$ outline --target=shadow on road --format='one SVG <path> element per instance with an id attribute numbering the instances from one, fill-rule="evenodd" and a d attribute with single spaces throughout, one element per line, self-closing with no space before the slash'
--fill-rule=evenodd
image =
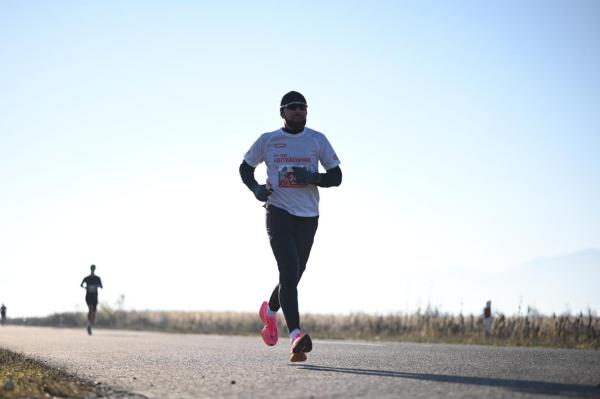
<path id="1" fill-rule="evenodd" d="M 483 377 L 476 377 L 420 373 L 416 373 L 393 371 L 352 368 L 334 367 L 304 364 L 306 365 L 296 365 L 296 368 L 314 371 L 355 374 L 360 375 L 390 377 L 440 382 L 497 387 L 504 388 L 522 393 L 550 395 L 558 395 L 570 397 L 596 397 L 600 398 L 600 387 L 590 385 L 568 384 L 537 381 L 518 380 Z"/>

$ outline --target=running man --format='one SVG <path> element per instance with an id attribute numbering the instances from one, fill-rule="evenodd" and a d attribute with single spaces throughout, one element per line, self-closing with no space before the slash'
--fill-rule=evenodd
<path id="1" fill-rule="evenodd" d="M 97 305 L 98 303 L 98 288 L 103 288 L 101 280 L 99 276 L 95 275 L 96 265 L 90 265 L 91 274 L 83 279 L 80 286 L 86 289 L 86 294 L 85 298 L 88 309 L 88 316 L 87 331 L 89 335 L 92 335 L 92 327 L 95 321 Z"/>
<path id="2" fill-rule="evenodd" d="M 1 323 L 3 326 L 6 322 L 6 313 L 7 309 L 6 307 L 2 302 L 1 308 L 0 306 L 0 311 Z"/>
<path id="3" fill-rule="evenodd" d="M 261 334 L 265 343 L 271 347 L 277 343 L 279 335 L 276 318 L 277 311 L 281 308 L 290 334 L 291 346 L 290 362 L 306 361 L 306 353 L 312 351 L 312 342 L 309 335 L 301 331 L 298 304 L 297 286 L 307 264 L 318 224 L 319 212 L 319 187 L 340 186 L 342 179 L 340 162 L 325 135 L 306 127 L 307 103 L 303 94 L 292 91 L 283 96 L 280 105 L 280 115 L 284 120 L 284 127 L 272 132 L 262 134 L 245 155 L 239 170 L 243 182 L 254 194 L 257 200 L 265 202 L 267 232 L 279 272 L 279 282 L 271 294 L 269 301 L 262 304 L 258 313 L 264 325 Z M 254 177 L 255 167 L 264 161 L 267 166 L 267 184 L 259 184 Z M 326 173 L 318 173 L 319 163 L 324 167 Z"/>

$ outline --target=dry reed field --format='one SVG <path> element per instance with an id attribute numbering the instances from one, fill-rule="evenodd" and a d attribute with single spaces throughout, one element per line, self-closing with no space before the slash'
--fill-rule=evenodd
<path id="1" fill-rule="evenodd" d="M 409 314 L 374 315 L 370 314 L 330 315 L 306 314 L 302 315 L 303 330 L 308 331 L 317 339 L 347 339 L 457 343 L 595 349 L 600 349 L 600 318 L 589 310 L 586 314 L 545 316 L 539 315 L 507 316 L 498 313 L 494 315 L 490 338 L 484 337 L 483 317 L 471 315 L 447 315 L 434 310 Z M 98 311 L 96 327 L 106 328 L 184 333 L 255 335 L 263 327 L 256 313 L 232 312 L 196 312 L 130 311 L 115 310 L 104 304 Z M 86 321 L 85 313 L 56 313 L 42 318 L 11 319 L 11 324 L 84 328 Z M 285 332 L 283 317 L 279 314 L 280 331 Z"/>

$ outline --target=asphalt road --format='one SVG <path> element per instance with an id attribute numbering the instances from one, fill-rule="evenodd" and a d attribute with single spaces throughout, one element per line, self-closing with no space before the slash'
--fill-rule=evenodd
<path id="1" fill-rule="evenodd" d="M 600 398 L 600 351 L 569 350 L 432 344 L 382 343 L 314 340 L 314 348 L 306 363 L 292 364 L 288 362 L 288 340 L 283 338 L 276 347 L 266 347 L 258 335 L 254 337 L 168 334 L 97 329 L 93 336 L 88 336 L 84 329 L 66 329 L 5 326 L 0 329 L 0 346 L 35 357 L 64 368 L 70 372 L 137 395 L 154 398 L 252 397 L 277 398 L 363 397 L 368 398 L 568 398 L 591 397 Z"/>

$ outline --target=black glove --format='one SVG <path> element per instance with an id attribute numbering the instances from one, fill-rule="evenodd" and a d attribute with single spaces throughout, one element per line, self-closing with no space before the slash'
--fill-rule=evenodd
<path id="1" fill-rule="evenodd" d="M 256 184 L 257 185 L 253 186 L 252 191 L 255 195 L 256 199 L 262 202 L 266 202 L 268 198 L 272 193 L 272 190 L 268 189 L 267 189 L 266 185 L 262 185 Z"/>
<path id="2" fill-rule="evenodd" d="M 295 182 L 301 184 L 316 184 L 320 183 L 321 179 L 321 174 L 316 172 L 309 172 L 306 168 L 302 167 L 298 167 L 294 166 L 293 168 L 295 177 Z"/>

